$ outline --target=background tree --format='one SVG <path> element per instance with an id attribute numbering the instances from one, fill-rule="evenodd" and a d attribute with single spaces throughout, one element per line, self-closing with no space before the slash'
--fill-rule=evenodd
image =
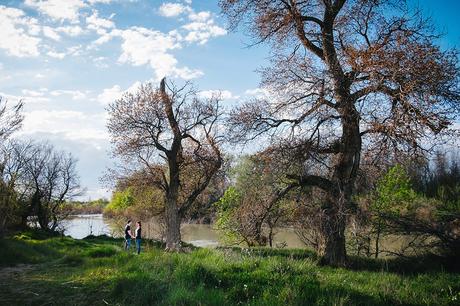
<path id="1" fill-rule="evenodd" d="M 324 240 L 318 251 L 324 263 L 341 266 L 346 264 L 345 231 L 347 217 L 354 208 L 353 197 L 363 147 L 378 151 L 420 151 L 422 142 L 434 135 L 441 136 L 459 114 L 459 72 L 457 52 L 453 50 L 443 51 L 434 42 L 438 36 L 433 33 L 430 23 L 417 12 L 410 12 L 404 1 L 324 0 L 221 0 L 221 7 L 233 26 L 243 23 L 258 42 L 267 42 L 273 44 L 272 66 L 262 70 L 262 84 L 272 93 L 268 99 L 257 99 L 235 109 L 229 122 L 235 137 L 243 135 L 245 141 L 266 134 L 272 137 L 272 142 L 298 162 L 297 172 L 287 174 L 300 185 L 322 189 L 326 194 L 321 207 L 324 216 L 320 228 Z M 325 170 L 314 175 L 307 166 L 309 161 L 321 163 Z"/>
<path id="2" fill-rule="evenodd" d="M 249 246 L 263 246 L 268 243 L 271 248 L 273 245 L 274 231 L 275 227 L 287 218 L 289 210 L 289 198 L 283 199 L 293 187 L 289 186 L 283 181 L 284 177 L 280 177 L 280 173 L 277 173 L 277 164 L 266 156 L 262 155 L 243 156 L 236 165 L 231 169 L 231 185 L 226 191 L 224 195 L 215 205 L 217 208 L 216 228 L 221 231 L 227 242 L 239 244 L 244 242 Z"/>
<path id="3" fill-rule="evenodd" d="M 142 85 L 135 94 L 126 94 L 120 99 L 111 104 L 108 109 L 109 115 L 108 127 L 114 146 L 114 153 L 129 164 L 134 160 L 138 168 L 146 169 L 150 175 L 149 182 L 163 191 L 165 207 L 166 235 L 166 249 L 172 251 L 181 249 L 180 223 L 186 212 L 205 189 L 222 164 L 222 157 L 219 146 L 220 140 L 218 133 L 218 122 L 221 115 L 219 107 L 219 97 L 215 96 L 209 99 L 199 99 L 191 86 L 187 84 L 180 88 L 172 84 L 167 84 L 163 78 L 158 89 L 150 84 Z"/>
<path id="4" fill-rule="evenodd" d="M 399 165 L 397 165 L 389 169 L 388 173 L 380 180 L 375 191 L 374 197 L 370 204 L 371 222 L 373 229 L 372 231 L 375 237 L 375 258 L 377 258 L 380 252 L 379 248 L 382 235 L 389 232 L 386 222 L 387 218 L 391 215 L 397 218 L 397 216 L 405 211 L 415 200 L 417 196 L 411 186 L 410 179 L 403 167 Z"/>
<path id="5" fill-rule="evenodd" d="M 151 238 L 163 239 L 165 235 L 165 226 L 164 217 L 165 207 L 163 191 L 149 181 L 151 175 L 144 169 L 133 173 L 129 176 L 120 179 L 117 183 L 110 202 L 108 206 L 104 208 L 104 215 L 116 220 L 120 225 L 120 231 L 121 233 L 127 219 L 138 220 L 144 221 L 144 236 Z M 149 219 L 154 222 L 148 222 Z"/>
<path id="6" fill-rule="evenodd" d="M 42 229 L 54 231 L 57 227 L 60 221 L 66 217 L 61 209 L 65 201 L 81 194 L 82 191 L 79 184 L 79 178 L 76 172 L 76 159 L 70 154 L 58 151 L 52 146 L 46 143 L 40 144 L 33 144 L 29 152 L 29 156 L 23 156 L 26 160 L 25 165 L 25 169 L 24 180 L 22 184 L 28 197 L 29 207 L 26 212 L 29 217 L 32 214 L 37 216 L 37 221 Z"/>
<path id="7" fill-rule="evenodd" d="M 12 133 L 16 131 L 20 128 L 22 124 L 23 118 L 22 110 L 24 105 L 22 101 L 20 101 L 15 105 L 9 108 L 8 100 L 0 96 L 0 139 L 3 140 L 7 139 Z"/>
<path id="8" fill-rule="evenodd" d="M 42 143 L 14 141 L 9 141 L 3 146 L 3 160 L 2 181 L 9 194 L 10 203 L 14 203 L 14 210 L 10 210 L 10 216 L 14 218 L 16 224 L 26 227 L 30 218 L 37 222 L 42 229 L 54 231 L 58 226 L 61 220 L 68 216 L 63 208 L 65 202 L 81 194 L 82 190 L 79 185 L 79 178 L 76 172 L 76 159 L 70 154 L 58 151 L 52 146 L 46 143 Z"/>
<path id="9" fill-rule="evenodd" d="M 9 107 L 8 102 L 6 99 L 0 96 L 0 237 L 2 237 L 6 227 L 17 222 L 18 207 L 17 196 L 14 187 L 15 177 L 8 176 L 8 173 L 5 173 L 6 164 L 11 160 L 11 153 L 9 150 L 9 145 L 6 141 L 12 133 L 18 130 L 21 126 L 23 119 L 22 109 L 24 104 L 20 101 L 12 107 Z"/>

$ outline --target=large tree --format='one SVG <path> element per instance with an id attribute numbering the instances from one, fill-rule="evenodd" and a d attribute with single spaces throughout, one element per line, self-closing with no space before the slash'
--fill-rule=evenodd
<path id="1" fill-rule="evenodd" d="M 164 78 L 157 88 L 150 84 L 142 85 L 135 94 L 126 94 L 120 99 L 112 103 L 108 108 L 109 114 L 108 128 L 111 135 L 115 154 L 123 159 L 125 163 L 130 163 L 136 171 L 141 170 L 148 174 L 150 183 L 163 191 L 165 207 L 166 235 L 166 250 L 176 251 L 181 249 L 180 223 L 185 214 L 208 185 L 221 166 L 223 161 L 219 145 L 220 141 L 218 124 L 221 113 L 219 107 L 220 96 L 215 96 L 208 99 L 200 99 L 194 89 L 188 84 L 178 87 L 173 84 L 167 84 Z"/>
<path id="2" fill-rule="evenodd" d="M 293 171 L 290 176 L 297 184 L 322 189 L 326 194 L 322 206 L 323 216 L 320 228 L 324 238 L 319 248 L 324 263 L 334 265 L 346 265 L 345 235 L 346 219 L 353 206 L 352 198 L 359 169 L 362 150 L 419 150 L 430 136 L 443 134 L 459 114 L 459 72 L 457 52 L 453 50 L 445 51 L 435 44 L 437 38 L 429 22 L 416 11 L 410 11 L 404 1 L 362 0 L 221 0 L 221 7 L 233 26 L 244 24 L 257 42 L 270 42 L 273 51 L 272 66 L 262 70 L 262 84 L 270 93 L 267 98 L 259 98 L 244 104 L 233 111 L 230 121 L 236 136 L 243 135 L 245 141 L 267 133 L 291 165 L 295 159 L 304 171 Z M 311 167 L 312 160 L 321 165 L 321 171 Z"/>

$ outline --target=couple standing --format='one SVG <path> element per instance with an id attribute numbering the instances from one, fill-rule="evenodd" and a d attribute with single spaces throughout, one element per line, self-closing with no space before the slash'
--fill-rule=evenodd
<path id="1" fill-rule="evenodd" d="M 131 228 L 131 220 L 128 220 L 126 225 L 125 228 L 125 250 L 126 250 L 130 249 L 131 239 L 135 239 L 136 243 L 137 254 L 140 254 L 141 246 L 141 222 L 139 221 L 137 222 L 137 226 L 135 232 L 135 236 L 132 235 Z"/>

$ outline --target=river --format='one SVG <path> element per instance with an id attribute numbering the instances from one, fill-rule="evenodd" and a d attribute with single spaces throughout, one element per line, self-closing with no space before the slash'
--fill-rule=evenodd
<path id="1" fill-rule="evenodd" d="M 100 235 L 105 234 L 111 236 L 119 237 L 123 232 L 124 224 L 117 224 L 113 219 L 104 218 L 101 213 L 96 215 L 81 215 L 71 216 L 62 223 L 65 230 L 65 234 L 78 239 L 83 238 L 91 234 L 96 235 Z M 211 225 L 203 224 L 183 224 L 181 227 L 182 240 L 193 245 L 203 247 L 214 247 L 221 244 L 218 233 L 213 229 Z M 274 245 L 284 245 L 291 248 L 305 248 L 305 246 L 292 229 L 286 228 L 278 228 L 274 240 Z M 153 238 L 158 238 L 158 224 L 151 222 L 143 222 L 143 231 L 146 237 Z"/>

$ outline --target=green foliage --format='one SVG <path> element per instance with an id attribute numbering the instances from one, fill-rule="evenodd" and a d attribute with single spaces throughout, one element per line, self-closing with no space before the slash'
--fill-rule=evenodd
<path id="1" fill-rule="evenodd" d="M 243 239 L 238 231 L 239 225 L 237 221 L 234 216 L 239 206 L 241 196 L 235 187 L 231 186 L 226 190 L 224 194 L 215 204 L 217 216 L 215 221 L 214 226 L 221 234 L 222 241 L 230 244 L 234 243 L 239 242 Z"/>
<path id="2" fill-rule="evenodd" d="M 387 213 L 398 214 L 410 208 L 412 204 L 418 196 L 413 189 L 412 189 L 409 176 L 401 165 L 397 165 L 389 169 L 388 173 L 379 181 L 376 190 L 376 197 L 369 208 L 378 213 L 383 212 Z"/>
<path id="3" fill-rule="evenodd" d="M 460 297 L 460 274 L 445 267 L 432 264 L 434 259 L 414 265 L 422 260 L 370 260 L 355 262 L 356 270 L 339 269 L 319 266 L 315 257 L 306 250 L 281 250 L 261 248 L 247 249 L 196 249 L 188 253 L 166 253 L 157 247 L 149 248 L 139 256 L 122 250 L 121 240 L 102 236 L 81 240 L 46 235 L 42 236 L 36 232 L 26 232 L 1 241 L 0 258 L 11 258 L 21 253 L 26 254 L 14 263 L 25 263 L 34 265 L 9 267 L 14 275 L 3 269 L 0 275 L 0 300 L 3 305 L 41 305 L 45 304 L 68 305 L 250 305 L 455 305 Z M 415 266 L 421 270 L 402 274 L 403 268 Z"/>
<path id="4" fill-rule="evenodd" d="M 134 204 L 134 199 L 133 192 L 132 188 L 126 188 L 126 189 L 122 191 L 118 191 L 114 192 L 112 199 L 105 209 L 105 213 L 110 212 L 114 213 L 122 211 L 126 209 Z"/>
<path id="5" fill-rule="evenodd" d="M 389 169 L 387 173 L 378 183 L 375 191 L 369 195 L 357 200 L 369 203 L 368 207 L 370 212 L 369 219 L 371 229 L 370 233 L 375 241 L 374 253 L 377 257 L 380 252 L 379 244 L 383 235 L 400 235 L 412 238 L 411 245 L 401 246 L 402 253 L 408 251 L 417 253 L 428 252 L 438 252 L 449 254 L 458 254 L 460 247 L 460 240 L 457 233 L 460 212 L 458 200 L 452 200 L 450 186 L 439 186 L 440 197 L 436 198 L 431 198 L 416 193 L 412 187 L 410 177 L 401 165 L 397 165 Z M 443 192 L 449 193 L 443 199 Z"/>

